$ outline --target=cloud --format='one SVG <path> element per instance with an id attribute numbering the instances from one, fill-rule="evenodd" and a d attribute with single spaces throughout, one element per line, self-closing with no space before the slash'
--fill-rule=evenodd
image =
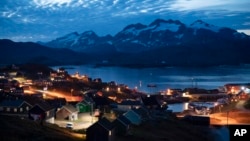
<path id="1" fill-rule="evenodd" d="M 21 37 L 25 37 L 24 39 L 30 39 L 27 35 L 35 37 L 31 39 L 35 39 L 42 37 L 37 35 L 46 35 L 56 31 L 57 35 L 52 36 L 61 36 L 74 31 L 83 32 L 87 30 L 92 30 L 96 32 L 100 35 L 113 34 L 125 27 L 126 25 L 140 22 L 144 24 L 147 24 L 158 18 L 179 20 L 185 23 L 192 22 L 198 19 L 201 19 L 216 25 L 216 24 L 233 27 L 248 29 L 249 26 L 247 18 L 249 19 L 250 11 L 248 7 L 249 3 L 248 0 L 228 0 L 224 1 L 220 0 L 143 0 L 0 0 L 0 29 L 5 31 L 0 33 L 0 37 L 12 35 L 19 38 L 14 39 L 22 39 Z M 40 38 L 43 40 L 48 38 Z"/>
<path id="2" fill-rule="evenodd" d="M 172 10 L 183 11 L 200 10 L 217 10 L 222 9 L 230 11 L 250 11 L 248 7 L 250 3 L 248 0 L 223 0 L 225 1 L 219 0 L 198 0 L 177 0 L 173 2 L 170 7 Z"/>

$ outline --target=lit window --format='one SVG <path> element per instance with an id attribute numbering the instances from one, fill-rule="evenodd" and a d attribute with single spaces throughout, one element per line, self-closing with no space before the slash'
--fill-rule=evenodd
<path id="1" fill-rule="evenodd" d="M 30 110 L 29 109 L 28 105 L 26 108 L 26 111 Z"/>
<path id="2" fill-rule="evenodd" d="M 23 112 L 23 108 L 20 108 L 20 112 Z"/>
<path id="3" fill-rule="evenodd" d="M 6 107 L 6 111 L 9 112 L 10 110 L 9 106 L 7 109 Z"/>
<path id="4" fill-rule="evenodd" d="M 17 108 L 14 108 L 14 112 L 17 112 Z"/>

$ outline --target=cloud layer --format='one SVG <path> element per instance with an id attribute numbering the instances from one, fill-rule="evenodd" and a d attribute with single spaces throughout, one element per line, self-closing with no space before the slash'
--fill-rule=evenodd
<path id="1" fill-rule="evenodd" d="M 116 33 L 129 24 L 140 22 L 144 24 L 148 24 L 158 18 L 179 20 L 185 23 L 189 24 L 195 20 L 200 19 L 212 24 L 230 27 L 236 29 L 250 29 L 250 10 L 248 7 L 250 4 L 249 0 L 229 0 L 225 1 L 221 0 L 210 0 L 208 1 L 194 0 L 125 0 L 49 0 L 0 0 L 0 38 L 8 38 L 17 41 L 47 41 L 74 31 L 81 32 L 88 30 L 92 30 L 99 35 L 112 34 Z"/>

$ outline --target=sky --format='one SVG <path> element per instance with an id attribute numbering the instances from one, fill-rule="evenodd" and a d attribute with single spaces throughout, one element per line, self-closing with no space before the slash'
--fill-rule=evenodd
<path id="1" fill-rule="evenodd" d="M 104 36 L 108 34 L 115 35 L 125 27 L 130 24 L 141 23 L 147 25 L 151 23 L 156 19 L 167 19 L 178 20 L 185 24 L 189 25 L 197 20 L 202 20 L 207 23 L 221 27 L 228 27 L 250 35 L 250 0 L 0 0 L 0 39 L 9 39 L 22 42 L 31 41 L 35 42 L 40 41 L 46 42 L 73 32 L 83 33 L 83 32 L 91 30 L 100 36 Z"/>

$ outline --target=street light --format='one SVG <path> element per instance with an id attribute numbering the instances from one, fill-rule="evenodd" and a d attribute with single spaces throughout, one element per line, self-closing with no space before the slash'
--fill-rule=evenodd
<path id="1" fill-rule="evenodd" d="M 73 93 L 74 89 L 71 89 L 71 100 L 73 96 Z"/>
<path id="2" fill-rule="evenodd" d="M 227 128 L 228 126 L 228 121 L 229 111 L 227 111 Z"/>

